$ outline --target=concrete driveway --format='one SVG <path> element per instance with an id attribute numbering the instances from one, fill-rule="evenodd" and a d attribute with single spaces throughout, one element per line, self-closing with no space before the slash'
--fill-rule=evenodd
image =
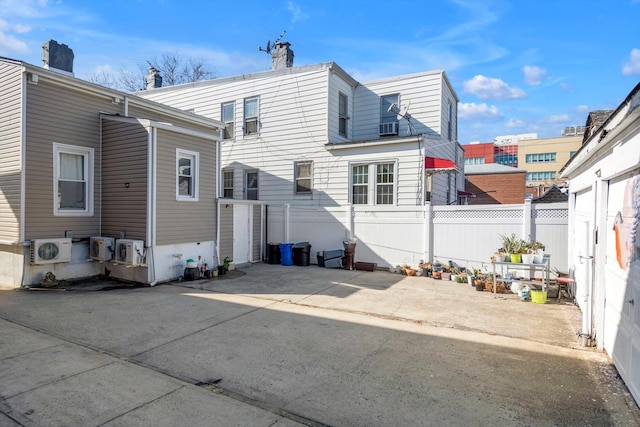
<path id="1" fill-rule="evenodd" d="M 639 425 L 639 411 L 606 355 L 579 346 L 580 312 L 569 303 L 543 305 L 520 301 L 515 294 L 493 296 L 464 284 L 386 273 L 258 264 L 246 266 L 224 278 L 160 285 L 155 287 L 94 291 L 95 286 L 73 286 L 61 291 L 0 291 L 0 425 L 184 425 L 261 426 L 280 425 L 352 426 L 511 425 L 534 426 L 565 425 Z"/>

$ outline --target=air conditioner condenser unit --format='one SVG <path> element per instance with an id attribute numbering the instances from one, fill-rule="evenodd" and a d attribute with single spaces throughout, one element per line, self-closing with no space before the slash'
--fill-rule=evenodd
<path id="1" fill-rule="evenodd" d="M 117 239 L 115 245 L 115 262 L 131 265 L 137 265 L 144 264 L 145 258 L 144 241 L 140 240 L 124 239 Z"/>
<path id="2" fill-rule="evenodd" d="M 115 251 L 115 239 L 108 237 L 100 237 L 91 237 L 90 240 L 89 252 L 90 258 L 95 260 L 102 261 L 110 261 L 113 259 Z"/>
<path id="3" fill-rule="evenodd" d="M 32 264 L 47 264 L 69 262 L 71 259 L 72 239 L 68 238 L 56 238 L 54 239 L 35 239 L 31 241 L 30 254 L 30 260 Z"/>

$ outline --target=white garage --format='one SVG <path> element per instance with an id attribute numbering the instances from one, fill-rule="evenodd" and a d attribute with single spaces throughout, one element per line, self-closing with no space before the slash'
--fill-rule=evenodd
<path id="1" fill-rule="evenodd" d="M 609 353 L 636 401 L 640 401 L 640 83 L 600 127 L 586 130 L 588 136 L 580 149 L 561 171 L 561 176 L 569 179 L 569 268 L 576 281 L 576 297 L 583 314 L 582 336 L 584 344 L 595 343 L 599 349 Z"/>

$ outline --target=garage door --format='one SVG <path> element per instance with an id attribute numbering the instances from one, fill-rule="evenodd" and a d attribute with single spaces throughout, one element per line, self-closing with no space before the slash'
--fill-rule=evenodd
<path id="1" fill-rule="evenodd" d="M 636 399 L 640 402 L 640 290 L 639 261 L 632 262 L 634 244 L 632 226 L 637 223 L 638 190 L 640 189 L 640 176 L 631 177 L 627 176 L 610 181 L 607 204 L 605 281 L 604 340 L 604 348 L 611 355 L 620 374 Z M 636 208 L 634 212 L 634 196 Z"/>

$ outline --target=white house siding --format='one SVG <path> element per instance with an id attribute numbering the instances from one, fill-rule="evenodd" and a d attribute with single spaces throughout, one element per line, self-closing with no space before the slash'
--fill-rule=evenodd
<path id="1" fill-rule="evenodd" d="M 22 115 L 22 85 L 23 79 L 20 67 L 15 65 L 0 62 L 0 190 L 0 242 L 9 243 L 16 243 L 20 241 L 19 225 L 21 208 L 20 202 L 22 157 L 21 142 L 23 116 Z"/>
<path id="2" fill-rule="evenodd" d="M 157 133 L 157 208 L 156 221 L 157 229 L 156 244 L 161 245 L 215 240 L 216 207 L 215 202 L 217 180 L 216 176 L 215 159 L 216 146 L 214 141 L 208 141 L 192 136 L 159 129 Z M 197 177 L 198 183 L 198 201 L 176 201 L 176 148 L 197 152 L 199 156 L 199 164 Z"/>
<path id="3" fill-rule="evenodd" d="M 99 188 L 101 175 L 99 150 L 100 146 L 100 111 L 110 112 L 114 107 L 109 97 L 98 96 L 52 83 L 45 78 L 40 77 L 38 84 L 27 84 L 26 127 L 26 144 L 25 167 L 26 172 L 25 233 L 25 239 L 53 237 L 64 237 L 66 231 L 72 231 L 74 238 L 88 237 L 98 233 L 100 205 L 99 191 L 94 191 L 94 216 L 54 216 L 53 173 L 53 142 L 91 148 L 94 148 L 94 189 Z"/>
<path id="4" fill-rule="evenodd" d="M 252 210 L 252 235 L 251 244 L 252 242 L 251 251 L 251 261 L 256 262 L 261 261 L 261 257 L 262 237 L 263 224 L 262 217 L 262 206 L 257 204 L 251 206 Z"/>
<path id="5" fill-rule="evenodd" d="M 568 178 L 570 197 L 569 246 L 569 269 L 575 273 L 578 300 L 583 313 L 583 334 L 596 340 L 597 348 L 606 350 L 611 356 L 618 371 L 636 400 L 640 400 L 640 304 L 635 302 L 640 294 L 640 249 L 639 236 L 631 233 L 633 226 L 637 227 L 638 203 L 637 187 L 633 187 L 640 179 L 640 85 L 637 85 L 608 121 L 589 138 L 561 171 L 561 177 Z M 617 247 L 618 238 L 622 256 L 619 264 Z M 614 228 L 615 223 L 619 226 L 620 231 L 617 237 Z M 628 249 L 635 250 L 635 255 L 629 254 Z M 619 214 L 622 218 L 622 222 L 615 220 Z"/>
<path id="6" fill-rule="evenodd" d="M 105 119 L 102 126 L 103 168 L 102 180 L 103 186 L 101 193 L 103 204 L 101 223 L 101 235 L 115 238 L 119 238 L 123 232 L 126 238 L 148 241 L 147 230 L 148 146 L 149 130 L 138 123 L 126 123 Z"/>

